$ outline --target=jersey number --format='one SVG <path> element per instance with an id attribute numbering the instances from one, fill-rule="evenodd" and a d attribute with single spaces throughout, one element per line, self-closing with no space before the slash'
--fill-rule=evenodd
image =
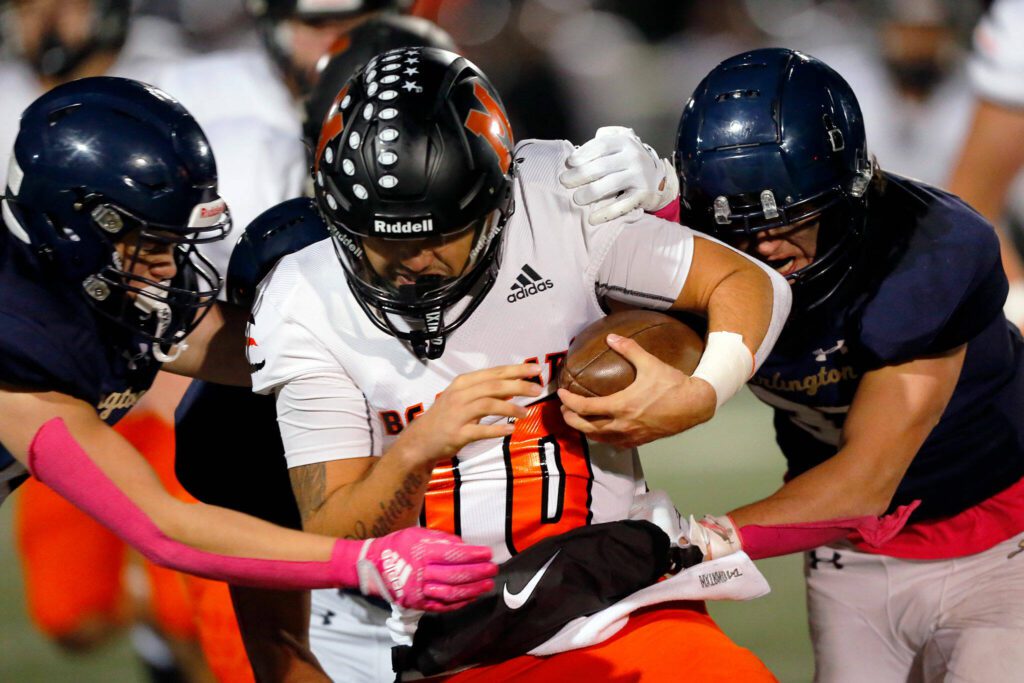
<path id="1" fill-rule="evenodd" d="M 517 421 L 514 433 L 504 439 L 503 450 L 507 481 L 505 497 L 505 537 L 508 550 L 513 555 L 543 539 L 589 524 L 592 518 L 591 510 L 593 475 L 586 438 L 564 423 L 557 400 L 549 399 L 529 407 L 527 417 Z M 461 534 L 460 495 L 461 484 L 457 457 L 435 468 L 427 491 L 422 522 L 426 527 Z"/>

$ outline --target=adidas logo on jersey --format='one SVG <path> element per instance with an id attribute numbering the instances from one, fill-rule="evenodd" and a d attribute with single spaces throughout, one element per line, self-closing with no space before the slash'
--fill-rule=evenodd
<path id="1" fill-rule="evenodd" d="M 375 234 L 402 234 L 425 233 L 434 233 L 433 219 L 428 217 L 418 221 L 405 221 L 389 222 L 385 220 L 375 219 L 373 223 L 373 229 Z"/>
<path id="2" fill-rule="evenodd" d="M 527 264 L 525 263 L 515 281 L 511 287 L 511 292 L 507 297 L 507 302 L 512 303 L 524 299 L 530 296 L 548 290 L 554 286 L 552 281 L 541 276 Z"/>

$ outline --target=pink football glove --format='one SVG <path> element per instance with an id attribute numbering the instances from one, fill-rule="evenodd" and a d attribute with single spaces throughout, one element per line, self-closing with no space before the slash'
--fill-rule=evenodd
<path id="1" fill-rule="evenodd" d="M 362 544 L 357 558 L 340 558 L 337 564 L 351 566 L 356 579 L 351 580 L 352 585 L 357 583 L 362 593 L 383 598 L 404 608 L 429 611 L 449 611 L 457 609 L 493 588 L 498 568 L 491 560 L 492 553 L 488 547 L 464 544 L 458 537 L 435 530 L 414 527 L 401 530 L 377 539 L 369 539 Z M 349 552 L 348 544 L 338 543 L 334 553 Z M 345 576 L 345 582 L 349 583 L 351 577 Z"/>

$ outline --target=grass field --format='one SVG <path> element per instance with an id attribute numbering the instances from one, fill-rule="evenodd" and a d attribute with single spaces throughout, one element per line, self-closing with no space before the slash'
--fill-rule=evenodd
<path id="1" fill-rule="evenodd" d="M 745 391 L 708 424 L 677 437 L 640 450 L 651 487 L 668 489 L 683 513 L 719 513 L 768 494 L 777 488 L 785 465 L 773 439 L 770 412 Z M 33 631 L 24 614 L 21 580 L 11 538 L 11 504 L 0 509 L 0 632 L 3 651 L 0 660 L 0 683 L 132 683 L 144 681 L 124 638 L 95 654 L 71 657 L 63 654 Z M 774 589 L 769 596 L 747 603 L 712 603 L 711 612 L 728 634 L 760 656 L 783 683 L 804 683 L 812 678 L 813 666 L 807 633 L 801 557 L 795 556 L 757 563 Z M 690 654 L 680 651 L 681 679 L 685 680 L 685 660 Z"/>

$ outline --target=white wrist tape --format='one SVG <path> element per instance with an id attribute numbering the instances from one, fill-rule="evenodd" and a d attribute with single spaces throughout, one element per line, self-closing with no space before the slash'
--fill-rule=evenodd
<path id="1" fill-rule="evenodd" d="M 1024 281 L 1015 281 L 1010 284 L 1006 300 L 1004 304 L 1003 310 L 1006 317 L 1010 322 L 1016 325 L 1024 324 Z"/>
<path id="2" fill-rule="evenodd" d="M 692 514 L 689 519 L 689 530 L 688 537 L 691 544 L 697 546 L 704 555 L 704 562 L 720 558 L 742 550 L 742 545 L 740 536 L 733 521 L 728 515 L 716 516 L 706 515 L 699 521 Z"/>
<path id="3" fill-rule="evenodd" d="M 752 375 L 754 370 L 754 356 L 743 342 L 742 336 L 736 333 L 723 331 L 716 331 L 709 334 L 704 352 L 692 376 L 707 381 L 716 391 L 716 409 L 733 397 Z"/>

